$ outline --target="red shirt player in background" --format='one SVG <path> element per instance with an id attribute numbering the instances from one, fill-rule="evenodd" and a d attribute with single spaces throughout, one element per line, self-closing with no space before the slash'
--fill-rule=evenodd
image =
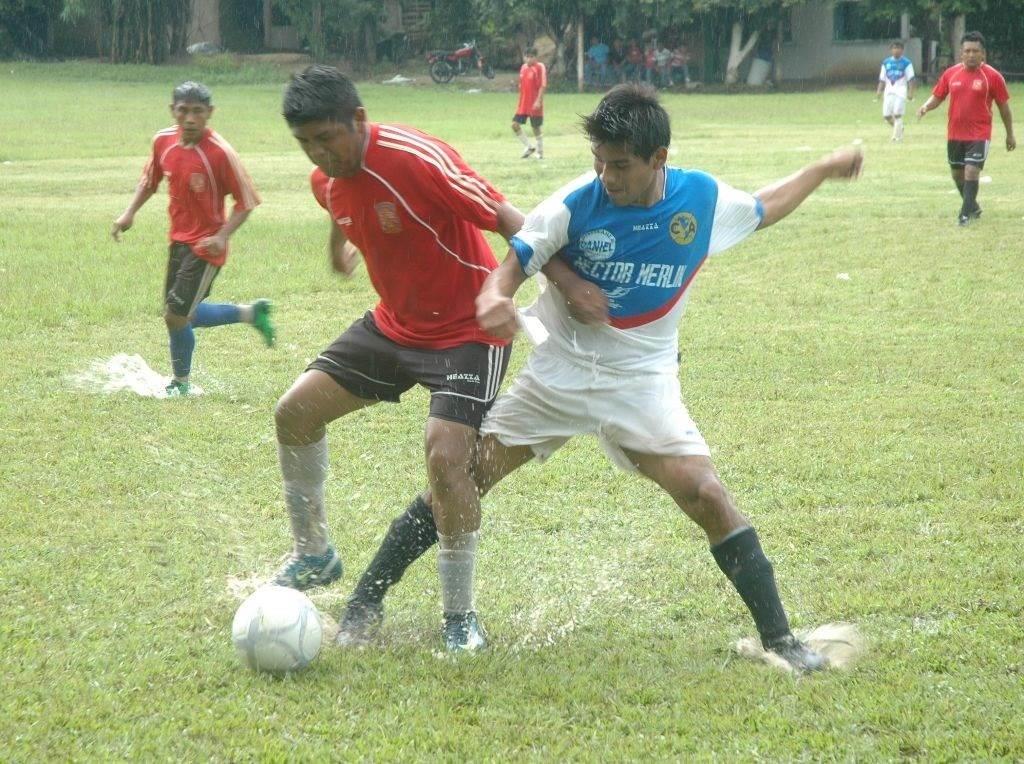
<path id="1" fill-rule="evenodd" d="M 948 95 L 950 99 L 947 134 L 947 154 L 954 181 L 963 199 L 958 221 L 959 226 L 967 226 L 972 219 L 980 217 L 982 209 L 976 204 L 980 174 L 987 157 L 992 128 L 992 102 L 997 104 L 1006 132 L 1006 151 L 1013 151 L 1016 147 L 1007 87 L 1001 73 L 985 63 L 984 37 L 977 31 L 965 34 L 962 39 L 961 56 L 963 62 L 946 69 L 937 82 L 930 97 L 918 110 L 919 118 L 938 106 Z"/>
<path id="2" fill-rule="evenodd" d="M 169 398 L 190 394 L 190 372 L 195 340 L 193 328 L 248 322 L 262 334 L 268 347 L 274 344 L 274 328 L 270 321 L 271 302 L 259 299 L 251 305 L 215 304 L 203 302 L 227 257 L 228 240 L 260 202 L 254 186 L 231 145 L 206 125 L 214 110 L 211 93 L 202 83 L 187 81 L 174 89 L 170 108 L 177 124 L 157 133 L 152 142 L 152 153 L 128 208 L 115 220 L 111 234 L 115 240 L 132 226 L 135 214 L 153 195 L 165 176 L 169 185 L 170 249 L 165 281 L 165 322 L 169 333 L 173 378 L 165 390 Z M 229 192 L 236 203 L 229 218 L 225 218 L 224 199 Z"/>
<path id="3" fill-rule="evenodd" d="M 543 139 L 542 135 L 543 113 L 543 98 L 547 85 L 547 75 L 545 65 L 537 59 L 537 49 L 531 46 L 524 51 L 524 61 L 519 74 L 519 99 L 512 123 L 512 129 L 524 147 L 521 157 L 525 159 L 535 154 L 538 159 L 543 159 Z M 535 146 L 524 133 L 521 126 L 526 123 L 528 117 L 536 140 Z"/>

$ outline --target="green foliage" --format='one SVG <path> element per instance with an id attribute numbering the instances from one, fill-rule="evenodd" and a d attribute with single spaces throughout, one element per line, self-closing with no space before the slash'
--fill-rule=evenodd
<path id="1" fill-rule="evenodd" d="M 171 55 L 184 51 L 191 10 L 191 0 L 64 0 L 61 16 L 65 21 L 75 21 L 87 16 L 103 20 L 103 40 L 101 45 L 113 63 L 140 63 L 159 64 Z"/>
<path id="2" fill-rule="evenodd" d="M 871 642 L 867 656 L 851 671 L 796 680 L 732 656 L 730 643 L 753 632 L 747 615 L 710 558 L 703 535 L 653 485 L 611 468 L 593 437 L 574 440 L 544 466 L 528 465 L 485 498 L 477 599 L 493 644 L 488 653 L 457 661 L 438 656 L 439 591 L 433 553 L 412 568 L 389 599 L 382 646 L 351 652 L 328 649 L 307 672 L 281 682 L 241 669 L 228 636 L 239 584 L 270 573 L 290 543 L 275 454 L 273 404 L 312 358 L 376 300 L 364 268 L 345 282 L 326 267 L 327 218 L 309 192 L 309 165 L 278 114 L 284 77 L 217 89 L 213 125 L 238 149 L 264 200 L 232 241 L 232 255 L 213 288 L 215 301 L 276 300 L 281 343 L 271 352 L 247 326 L 197 330 L 196 379 L 208 395 L 176 402 L 79 391 L 68 378 L 114 353 L 139 353 L 157 370 L 167 371 L 167 340 L 159 300 L 166 249 L 166 189 L 148 203 L 120 246 L 107 239 L 111 219 L 127 204 L 154 131 L 168 124 L 168 88 L 187 68 L 11 63 L 0 70 L 0 250 L 0 340 L 5 356 L 0 414 L 0 539 L 1 758 L 7 761 L 900 761 L 1015 761 L 1024 749 L 1021 724 L 1024 454 L 1020 219 L 1024 164 L 992 143 L 977 226 L 955 227 L 956 194 L 945 167 L 943 114 L 908 124 L 905 143 L 892 145 L 871 90 L 765 95 L 663 95 L 676 129 L 670 162 L 710 171 L 738 188 L 759 189 L 834 147 L 862 137 L 869 161 L 859 183 L 826 185 L 789 218 L 708 262 L 696 281 L 680 331 L 681 389 L 739 506 L 757 524 L 796 628 L 842 619 L 858 623 Z M 546 161 L 523 162 L 507 125 L 514 94 L 363 84 L 360 91 L 373 119 L 411 123 L 450 142 L 513 202 L 526 210 L 592 164 L 575 122 L 599 96 L 561 95 L 546 101 Z M 330 425 L 329 519 L 348 572 L 342 583 L 312 594 L 321 611 L 335 618 L 390 522 L 424 484 L 422 436 L 429 395 L 414 389 L 397 405 L 378 405 Z M 92 92 L 103 93 L 103 108 L 68 108 Z M 519 341 L 508 378 L 521 369 L 528 348 Z M 40 129 L 40 113 L 61 115 L 60 128 Z"/>
<path id="3" fill-rule="evenodd" d="M 372 0 L 281 0 L 278 5 L 296 27 L 301 38 L 307 41 L 312 55 L 317 59 L 322 59 L 330 52 L 357 59 L 372 59 L 380 10 L 379 4 Z"/>

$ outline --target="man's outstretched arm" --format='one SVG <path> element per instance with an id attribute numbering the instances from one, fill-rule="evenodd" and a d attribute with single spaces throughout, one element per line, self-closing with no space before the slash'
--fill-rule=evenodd
<path id="1" fill-rule="evenodd" d="M 755 196 L 760 200 L 763 208 L 763 218 L 758 228 L 762 229 L 772 225 L 787 216 L 801 204 L 806 198 L 827 179 L 853 179 L 859 176 L 863 161 L 863 153 L 857 148 L 838 150 L 818 161 L 805 167 L 793 174 L 756 192 Z"/>
<path id="2" fill-rule="evenodd" d="M 476 298 L 477 322 L 483 330 L 501 339 L 511 339 L 516 333 L 518 328 L 516 307 L 513 298 L 515 294 L 527 278 L 514 250 L 510 249 L 506 258 L 499 267 L 490 273 Z"/>

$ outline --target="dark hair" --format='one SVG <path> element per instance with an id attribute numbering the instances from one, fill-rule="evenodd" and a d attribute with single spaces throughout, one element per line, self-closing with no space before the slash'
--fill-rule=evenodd
<path id="1" fill-rule="evenodd" d="M 646 161 L 650 159 L 658 148 L 669 146 L 671 137 L 670 116 L 660 104 L 655 90 L 649 86 L 637 84 L 623 84 L 615 87 L 604 96 L 593 113 L 582 118 L 582 129 L 593 142 L 628 145 L 632 152 Z"/>
<path id="2" fill-rule="evenodd" d="M 905 43 L 901 40 L 895 40 L 890 44 L 890 48 L 897 47 L 901 48 L 905 48 Z"/>
<path id="3" fill-rule="evenodd" d="M 172 96 L 172 103 L 186 102 L 197 103 L 202 103 L 208 106 L 212 103 L 212 95 L 209 89 L 201 83 L 193 81 L 185 81 L 173 89 Z"/>
<path id="4" fill-rule="evenodd" d="M 982 48 L 985 48 L 985 41 L 983 35 L 978 31 L 971 31 L 963 34 L 961 41 L 961 45 L 966 42 L 976 42 L 980 44 Z"/>
<path id="5" fill-rule="evenodd" d="M 535 57 L 537 56 L 537 48 L 533 46 L 525 48 L 524 55 Z"/>
<path id="6" fill-rule="evenodd" d="M 321 65 L 311 65 L 299 74 L 294 74 L 285 90 L 282 108 L 283 115 L 290 127 L 323 120 L 332 120 L 352 126 L 355 111 L 363 105 L 351 80 L 333 67 Z"/>

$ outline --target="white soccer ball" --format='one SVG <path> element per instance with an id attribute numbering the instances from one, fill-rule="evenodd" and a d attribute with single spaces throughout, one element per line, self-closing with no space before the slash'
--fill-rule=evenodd
<path id="1" fill-rule="evenodd" d="M 300 670 L 314 660 L 322 646 L 323 628 L 319 613 L 309 598 L 301 592 L 287 587 L 268 585 L 260 588 L 245 600 L 236 611 L 232 626 L 232 639 L 242 661 L 251 669 L 278 674 Z"/>

